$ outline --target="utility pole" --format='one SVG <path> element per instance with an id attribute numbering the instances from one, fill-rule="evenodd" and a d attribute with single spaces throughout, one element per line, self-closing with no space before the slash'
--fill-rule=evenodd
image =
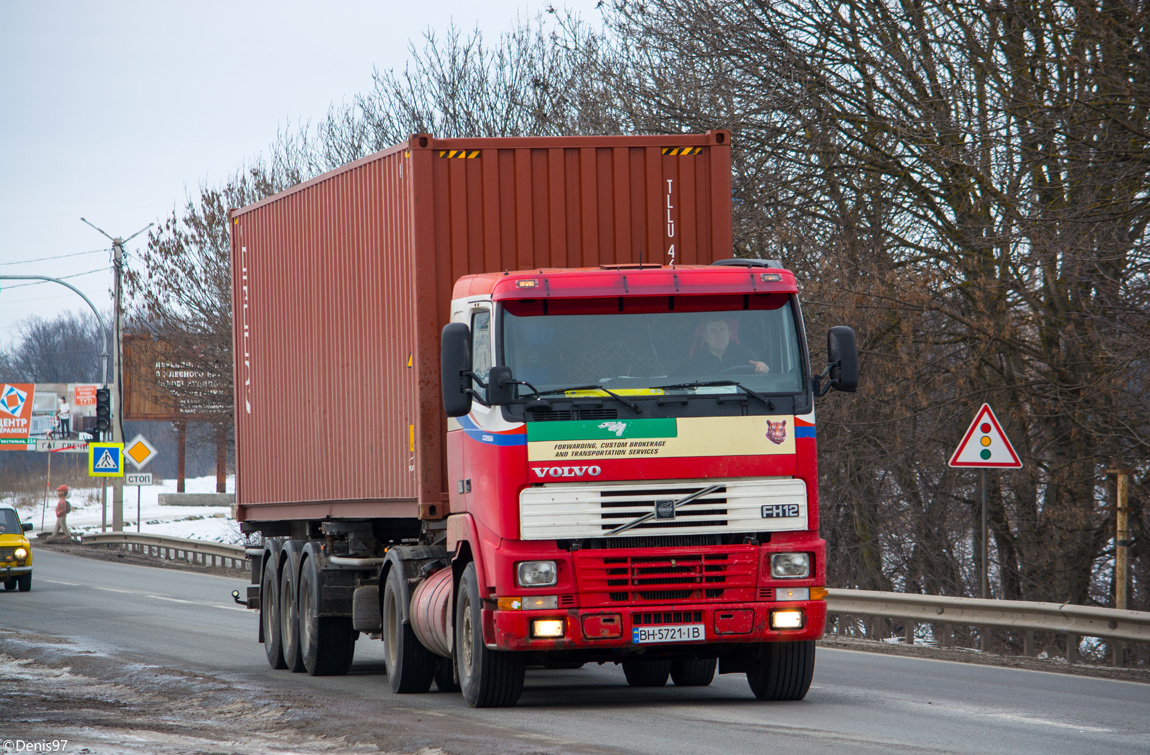
<path id="1" fill-rule="evenodd" d="M 113 242 L 114 284 L 114 312 L 113 323 L 115 347 L 115 356 L 112 374 L 112 443 L 123 443 L 122 407 L 123 403 L 122 387 L 123 341 L 122 332 L 123 322 L 122 293 L 123 256 L 124 244 L 152 227 L 152 222 L 127 238 L 113 237 L 82 217 L 81 221 L 87 224 Z M 116 532 L 123 532 L 123 480 L 118 478 L 113 484 L 113 518 L 112 529 Z"/>

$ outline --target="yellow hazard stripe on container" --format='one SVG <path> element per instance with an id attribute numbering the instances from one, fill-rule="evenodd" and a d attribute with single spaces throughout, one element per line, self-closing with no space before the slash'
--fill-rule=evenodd
<path id="1" fill-rule="evenodd" d="M 696 155 L 701 153 L 703 147 L 673 147 L 669 148 L 662 148 L 662 156 L 681 156 Z"/>
<path id="2" fill-rule="evenodd" d="M 439 157 L 447 159 L 471 159 L 480 157 L 481 150 L 439 150 Z"/>

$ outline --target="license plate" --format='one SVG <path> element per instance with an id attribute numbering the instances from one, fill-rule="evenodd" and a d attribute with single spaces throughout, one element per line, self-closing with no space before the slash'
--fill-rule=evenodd
<path id="1" fill-rule="evenodd" d="M 637 644 L 673 642 L 705 641 L 705 629 L 703 624 L 692 624 L 690 625 L 676 625 L 639 627 L 633 628 L 633 642 Z"/>

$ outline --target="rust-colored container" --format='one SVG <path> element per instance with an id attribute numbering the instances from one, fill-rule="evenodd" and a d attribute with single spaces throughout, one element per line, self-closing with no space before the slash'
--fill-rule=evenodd
<path id="1" fill-rule="evenodd" d="M 446 426 L 439 390 L 439 332 L 448 320 L 453 282 L 464 274 L 541 267 L 580 267 L 639 262 L 701 264 L 732 256 L 729 132 L 713 131 L 703 135 L 437 139 L 425 134 L 231 213 L 236 400 L 237 501 L 240 521 L 401 517 L 441 518 L 447 514 L 444 455 Z"/>

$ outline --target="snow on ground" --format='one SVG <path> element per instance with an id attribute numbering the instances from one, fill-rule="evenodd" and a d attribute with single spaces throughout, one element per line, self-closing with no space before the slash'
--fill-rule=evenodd
<path id="1" fill-rule="evenodd" d="M 243 539 L 230 506 L 159 506 L 160 493 L 176 493 L 176 479 L 170 479 L 151 486 L 125 487 L 123 499 L 124 532 L 138 532 L 225 543 L 240 544 Z M 106 521 L 106 531 L 112 531 L 112 488 L 107 489 L 106 514 L 101 504 L 101 489 L 98 485 L 90 488 L 73 487 L 69 495 L 74 510 L 67 516 L 68 526 L 74 535 L 102 531 L 102 522 Z M 17 505 L 22 519 L 33 523 L 36 532 L 45 531 L 50 534 L 54 526 L 56 498 L 54 492 L 45 505 L 43 499 L 30 508 L 26 505 Z M 216 477 L 189 478 L 185 482 L 185 493 L 215 493 Z M 226 484 L 227 493 L 234 493 L 234 477 L 228 477 Z M 0 499 L 0 503 L 16 505 L 16 499 Z M 139 500 L 139 516 L 137 516 L 137 496 Z"/>

